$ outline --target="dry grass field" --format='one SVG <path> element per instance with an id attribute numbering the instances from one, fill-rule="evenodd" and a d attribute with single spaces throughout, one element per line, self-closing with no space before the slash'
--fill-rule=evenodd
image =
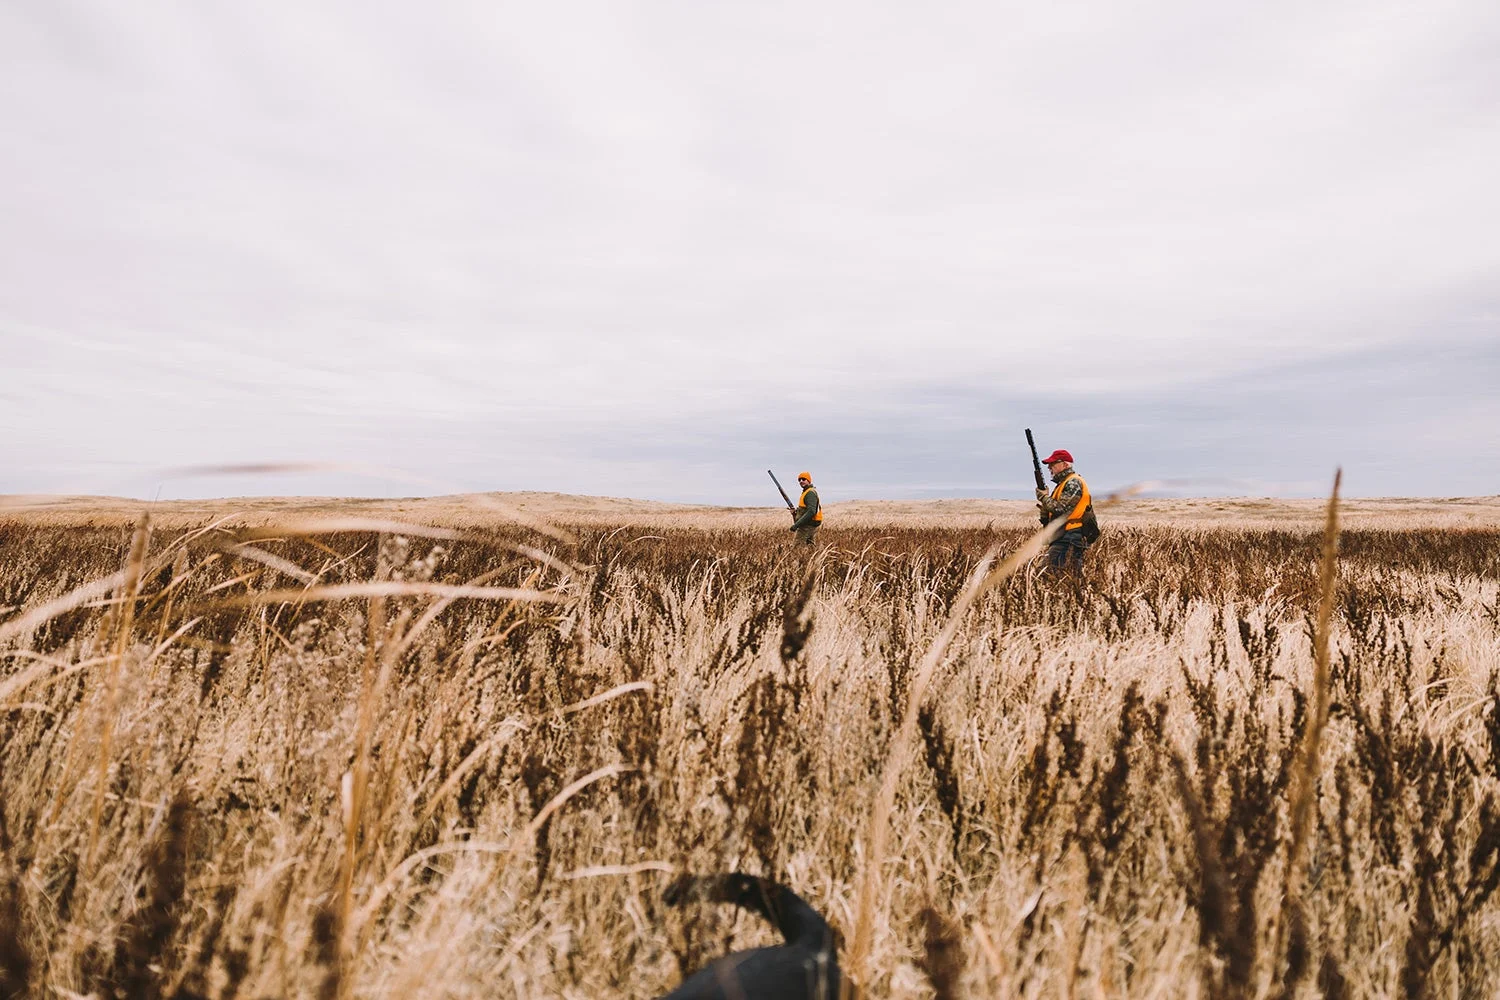
<path id="1" fill-rule="evenodd" d="M 1325 559 L 1322 503 L 1130 500 L 1109 513 L 1082 586 L 1005 563 L 1032 538 L 1029 505 L 996 501 L 833 505 L 814 558 L 790 546 L 785 514 L 532 495 L 404 501 L 227 501 L 141 505 L 122 501 L 11 501 L 0 512 L 0 997 L 654 997 L 721 952 L 774 941 L 762 921 L 710 904 L 671 909 L 660 898 L 673 872 L 752 871 L 786 881 L 843 932 L 842 962 L 868 997 L 1491 997 L 1500 981 L 1500 500 L 1346 502 L 1335 559 Z"/>

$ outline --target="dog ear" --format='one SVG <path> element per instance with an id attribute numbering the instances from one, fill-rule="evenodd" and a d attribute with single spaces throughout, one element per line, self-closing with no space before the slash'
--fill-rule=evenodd
<path id="1" fill-rule="evenodd" d="M 718 882 L 713 891 L 713 897 L 719 901 L 733 903 L 760 913 L 765 908 L 767 885 L 761 878 L 736 872 L 717 877 Z"/>
<path id="2" fill-rule="evenodd" d="M 663 892 L 663 899 L 669 905 L 682 905 L 694 901 L 710 901 L 736 904 L 759 913 L 765 911 L 768 899 L 767 893 L 776 889 L 775 883 L 766 883 L 759 877 L 736 872 L 732 873 L 705 875 L 686 873 L 676 876 Z"/>
<path id="3" fill-rule="evenodd" d="M 663 892 L 663 901 L 670 906 L 680 906 L 692 901 L 701 897 L 701 877 L 691 874 L 684 873 L 673 879 Z"/>

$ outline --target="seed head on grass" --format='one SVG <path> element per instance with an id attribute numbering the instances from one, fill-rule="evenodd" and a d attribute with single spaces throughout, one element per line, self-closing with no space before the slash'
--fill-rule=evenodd
<path id="1" fill-rule="evenodd" d="M 1327 509 L 1319 569 L 1319 600 L 1313 644 L 1314 670 L 1311 699 L 1313 707 L 1293 771 L 1289 806 L 1291 834 L 1287 857 L 1283 904 L 1288 917 L 1285 934 L 1288 963 L 1284 987 L 1289 995 L 1308 969 L 1308 941 L 1302 895 L 1308 845 L 1316 826 L 1317 787 L 1321 771 L 1323 733 L 1328 721 L 1331 700 L 1330 679 L 1330 633 L 1335 596 L 1339 529 L 1338 510 L 1341 470 L 1336 473 Z"/>

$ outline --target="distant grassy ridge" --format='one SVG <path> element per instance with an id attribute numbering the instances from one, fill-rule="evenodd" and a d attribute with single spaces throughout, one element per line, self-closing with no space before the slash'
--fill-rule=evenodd
<path id="1" fill-rule="evenodd" d="M 768 503 L 760 507 L 720 506 L 537 492 L 521 492 L 387 499 L 308 497 L 254 497 L 155 502 L 103 497 L 0 496 L 0 520 L 37 525 L 130 525 L 147 509 L 159 525 L 186 528 L 232 516 L 238 524 L 260 524 L 280 517 L 306 515 L 399 517 L 452 526 L 496 527 L 515 523 L 515 514 L 579 526 L 659 525 L 720 530 L 779 526 L 786 517 L 785 508 Z M 1323 501 L 1230 497 L 1175 499 L 1137 497 L 1124 500 L 1110 510 L 1105 520 L 1125 524 L 1199 525 L 1320 528 Z M 887 524 L 908 527 L 1023 527 L 1034 519 L 1032 501 L 977 499 L 883 500 L 830 501 L 826 508 L 830 522 L 867 528 Z M 1347 525 L 1396 529 L 1431 527 L 1500 527 L 1500 497 L 1382 498 L 1344 500 L 1341 513 Z"/>

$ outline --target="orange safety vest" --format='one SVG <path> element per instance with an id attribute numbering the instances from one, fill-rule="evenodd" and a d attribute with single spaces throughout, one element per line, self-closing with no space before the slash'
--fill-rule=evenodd
<path id="1" fill-rule="evenodd" d="M 800 496 L 798 504 L 800 508 L 805 510 L 807 493 L 815 491 L 815 487 L 807 487 Z M 813 519 L 813 523 L 820 524 L 823 519 L 823 507 L 822 509 L 821 501 Z"/>
<path id="2" fill-rule="evenodd" d="M 1091 505 L 1091 495 L 1086 483 L 1076 472 L 1071 471 L 1064 479 L 1057 483 L 1051 495 L 1051 499 L 1055 501 L 1060 499 L 1062 490 L 1068 481 L 1076 477 L 1080 478 L 1082 489 L 1079 501 L 1068 515 L 1065 523 L 1064 530 L 1073 530 L 1080 529 L 1083 524 L 1085 513 Z"/>

